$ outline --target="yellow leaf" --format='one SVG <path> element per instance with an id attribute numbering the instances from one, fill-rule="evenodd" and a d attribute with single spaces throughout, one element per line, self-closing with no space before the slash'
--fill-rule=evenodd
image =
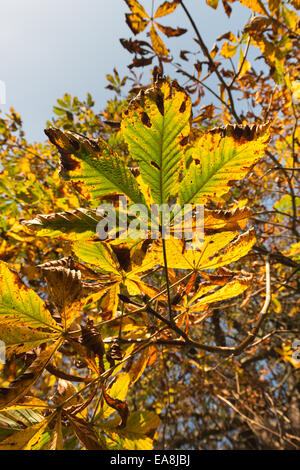
<path id="1" fill-rule="evenodd" d="M 220 0 L 206 0 L 206 3 L 211 7 L 214 9 L 217 9 L 219 1 Z"/>
<path id="2" fill-rule="evenodd" d="M 127 278 L 124 282 L 124 286 L 126 287 L 128 292 L 130 296 L 135 296 L 140 295 L 140 290 L 137 283 L 139 279 L 139 278 L 134 279 Z"/>
<path id="3" fill-rule="evenodd" d="M 203 305 L 221 301 L 235 297 L 239 295 L 247 289 L 250 285 L 252 280 L 252 276 L 244 276 L 231 281 L 227 284 L 219 289 L 215 292 L 202 298 L 191 307 L 192 310 Z"/>
<path id="4" fill-rule="evenodd" d="M 295 30 L 297 26 L 299 21 L 299 18 L 298 13 L 290 9 L 285 6 L 283 6 L 282 13 L 283 16 L 286 24 L 291 30 Z"/>
<path id="5" fill-rule="evenodd" d="M 161 5 L 158 7 L 154 15 L 154 19 L 160 17 L 167 15 L 173 12 L 177 7 L 180 3 L 180 1 L 178 0 L 171 1 L 173 2 L 166 1 Z"/>
<path id="6" fill-rule="evenodd" d="M 102 315 L 106 317 L 104 318 L 109 318 L 112 316 L 114 316 L 117 310 L 119 298 L 118 295 L 120 292 L 120 284 L 121 283 L 117 282 L 111 286 L 110 287 L 108 291 L 103 297 L 101 301 L 101 305 Z"/>
<path id="7" fill-rule="evenodd" d="M 292 97 L 293 101 L 295 104 L 299 104 L 300 102 L 300 80 L 295 80 L 291 82 L 292 92 Z"/>
<path id="8" fill-rule="evenodd" d="M 51 359 L 53 355 L 60 345 L 61 341 L 60 340 L 50 346 L 39 354 L 38 356 L 33 362 L 25 371 L 22 375 L 18 376 L 8 387 L 4 388 L 0 388 L 0 409 L 5 408 L 14 403 L 18 401 L 30 388 L 38 379 L 47 365 Z"/>
<path id="9" fill-rule="evenodd" d="M 220 210 L 218 211 L 205 209 L 204 214 L 204 231 L 212 230 L 216 231 L 219 230 L 228 230 L 232 231 L 240 229 L 245 229 L 247 225 L 249 219 L 252 214 L 252 210 L 247 206 L 243 207 L 240 206 L 235 209 L 226 211 Z"/>
<path id="10" fill-rule="evenodd" d="M 229 191 L 231 182 L 243 179 L 251 168 L 264 154 L 264 149 L 269 138 L 268 125 L 258 126 L 239 126 L 227 125 L 226 127 L 212 129 L 210 133 L 202 136 L 195 145 L 195 149 L 193 153 L 193 160 L 189 167 L 183 180 L 179 191 L 179 197 L 180 205 L 197 203 L 204 204 L 211 199 L 219 198 Z"/>
<path id="11" fill-rule="evenodd" d="M 19 401 L 7 407 L 2 409 L 1 411 L 21 410 L 24 409 L 45 409 L 50 408 L 49 404 L 46 402 L 36 397 L 32 396 L 23 396 Z"/>
<path id="12" fill-rule="evenodd" d="M 153 48 L 155 53 L 160 56 L 166 57 L 169 55 L 168 51 L 165 46 L 163 42 L 157 33 L 157 32 L 153 24 L 151 26 L 150 32 L 150 36 Z"/>
<path id="13" fill-rule="evenodd" d="M 108 388 L 107 392 L 112 399 L 117 399 L 121 401 L 125 400 L 130 382 L 130 375 L 124 372 L 119 374 L 113 384 Z M 101 411 L 101 415 L 105 418 L 109 417 L 115 410 L 111 407 L 104 400 L 103 406 Z"/>
<path id="14" fill-rule="evenodd" d="M 238 235 L 238 231 L 232 232 L 229 231 L 224 233 L 219 233 L 212 235 L 208 235 L 204 237 L 204 242 L 200 250 L 185 250 L 185 246 L 183 240 L 174 238 L 166 239 L 165 241 L 167 257 L 167 263 L 169 268 L 180 269 L 192 269 L 197 270 L 202 269 L 209 260 L 209 258 L 216 254 Z M 151 251 L 157 255 L 157 262 L 164 266 L 163 252 L 162 251 L 161 240 L 153 243 Z"/>
<path id="15" fill-rule="evenodd" d="M 280 8 L 281 2 L 280 0 L 268 0 L 268 3 L 270 11 L 272 15 L 278 12 L 279 8 Z M 298 1 L 300 0 L 296 0 Z"/>
<path id="16" fill-rule="evenodd" d="M 252 228 L 238 237 L 232 244 L 227 247 L 224 254 L 218 255 L 213 256 L 210 260 L 205 261 L 202 265 L 202 269 L 210 269 L 227 265 L 238 260 L 247 255 L 255 243 L 256 241 L 255 232 L 253 228 Z"/>
<path id="17" fill-rule="evenodd" d="M 138 34 L 143 31 L 147 26 L 149 22 L 149 20 L 145 20 L 139 15 L 134 13 L 130 13 L 125 15 L 126 21 L 127 24 L 134 34 Z"/>
<path id="18" fill-rule="evenodd" d="M 250 250 L 256 241 L 254 229 L 253 228 L 241 235 L 229 245 L 229 244 L 238 234 L 238 232 L 223 232 L 212 235 L 206 235 L 202 246 L 200 250 L 185 250 L 185 246 L 183 240 L 172 238 L 165 240 L 168 267 L 180 269 L 191 269 L 196 270 L 211 269 L 227 265 L 245 256 Z M 158 263 L 164 264 L 161 241 L 152 243 L 152 251 L 156 254 Z M 224 253 L 220 253 L 225 246 L 226 248 Z"/>
<path id="19" fill-rule="evenodd" d="M 143 6 L 136 0 L 125 0 L 132 13 L 139 15 L 144 18 L 149 18 Z"/>
<path id="20" fill-rule="evenodd" d="M 81 260 L 89 264 L 93 265 L 97 267 L 103 271 L 112 273 L 119 274 L 119 266 L 116 258 L 109 247 L 104 243 L 100 242 L 89 242 L 86 241 L 82 242 L 75 242 L 73 245 L 73 250 L 75 255 Z"/>
<path id="21" fill-rule="evenodd" d="M 129 371 L 130 381 L 131 384 L 137 382 L 142 375 L 147 365 L 149 358 L 149 348 L 145 348 L 141 353 L 138 359 L 134 362 Z"/>

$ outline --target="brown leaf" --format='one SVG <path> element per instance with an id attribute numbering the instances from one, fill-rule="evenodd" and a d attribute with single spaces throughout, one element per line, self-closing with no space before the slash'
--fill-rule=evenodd
<path id="1" fill-rule="evenodd" d="M 102 383 L 101 386 L 103 392 L 103 396 L 107 404 L 118 412 L 121 418 L 121 422 L 118 427 L 119 428 L 124 428 L 126 425 L 127 420 L 129 412 L 127 403 L 116 398 L 113 398 L 109 396 L 104 387 Z"/>
<path id="2" fill-rule="evenodd" d="M 90 424 L 82 419 L 72 415 L 64 411 L 63 413 L 68 419 L 77 437 L 84 448 L 88 450 L 103 450 L 103 448 L 100 444 L 96 435 Z"/>
<path id="3" fill-rule="evenodd" d="M 42 351 L 39 355 L 33 362 L 26 370 L 23 374 L 18 377 L 7 387 L 0 389 L 0 409 L 1 409 L 17 401 L 24 395 L 28 392 L 30 388 L 38 379 L 42 373 L 44 369 L 51 359 L 56 350 L 60 346 L 60 341 L 56 341 L 53 345 Z"/>
<path id="4" fill-rule="evenodd" d="M 118 340 L 115 340 L 111 345 L 109 349 L 106 354 L 107 361 L 109 362 L 110 366 L 110 367 L 114 367 L 115 363 L 115 360 L 119 361 L 120 360 L 123 358 L 122 352 L 120 348 L 120 345 Z"/>
<path id="5" fill-rule="evenodd" d="M 156 22 L 156 26 L 168 37 L 175 37 L 180 36 L 186 33 L 187 31 L 187 29 L 177 27 L 176 29 L 168 26 L 164 26 Z"/>
<path id="6" fill-rule="evenodd" d="M 272 25 L 272 19 L 271 19 L 264 17 L 258 16 L 260 17 L 255 17 L 251 19 L 251 20 L 244 28 L 244 32 L 247 33 L 255 33 L 255 32 L 260 35 L 271 23 Z"/>
<path id="7" fill-rule="evenodd" d="M 128 372 L 130 377 L 130 383 L 132 384 L 136 382 L 142 375 L 147 365 L 149 358 L 149 348 L 145 348 L 141 353 L 138 359 L 134 361 Z"/>
<path id="8" fill-rule="evenodd" d="M 244 125 L 232 124 L 228 124 L 225 126 L 212 128 L 212 129 L 208 131 L 212 134 L 220 134 L 224 137 L 232 137 L 236 141 L 240 143 L 248 141 L 252 141 L 257 138 L 264 135 L 269 127 L 269 122 L 263 124 L 257 125 L 259 124 Z"/>
<path id="9" fill-rule="evenodd" d="M 222 0 L 223 6 L 226 14 L 229 18 L 231 15 L 232 9 L 229 4 L 227 0 Z"/>
<path id="10" fill-rule="evenodd" d="M 142 5 L 136 0 L 125 0 L 126 3 L 132 12 L 132 13 L 137 14 L 144 18 L 149 18 L 149 17 L 146 12 Z"/>
<path id="11" fill-rule="evenodd" d="M 180 3 L 180 1 L 178 0 L 171 1 L 173 2 L 166 1 L 161 5 L 158 8 L 154 15 L 154 19 L 160 17 L 165 16 L 173 12 L 177 7 Z"/>
<path id="12" fill-rule="evenodd" d="M 58 411 L 55 416 L 54 419 L 54 428 L 51 430 L 50 439 L 44 447 L 43 450 L 62 450 L 63 446 L 62 424 L 61 421 L 61 411 Z"/>

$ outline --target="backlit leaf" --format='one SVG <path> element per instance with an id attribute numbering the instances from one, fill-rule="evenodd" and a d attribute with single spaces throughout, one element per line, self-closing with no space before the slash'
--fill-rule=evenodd
<path id="1" fill-rule="evenodd" d="M 31 450 L 35 445 L 36 447 L 41 439 L 43 433 L 47 427 L 49 423 L 53 418 L 53 413 L 41 422 L 13 434 L 6 439 L 0 443 L 0 450 Z"/>
<path id="2" fill-rule="evenodd" d="M 239 295 L 247 289 L 250 285 L 252 280 L 252 276 L 244 276 L 231 281 L 213 293 L 209 295 L 203 297 L 199 300 L 193 305 L 192 304 L 192 309 L 199 307 L 199 306 L 209 304 L 214 302 L 223 301 L 235 297 Z M 194 298 L 193 301 L 197 299 Z"/>
<path id="3" fill-rule="evenodd" d="M 159 30 L 163 32 L 167 37 L 177 37 L 182 35 L 186 33 L 188 29 L 176 27 L 178 28 L 173 28 L 168 26 L 164 26 L 156 22 L 157 23 L 155 23 Z"/>
<path id="4" fill-rule="evenodd" d="M 205 204 L 209 199 L 213 199 L 219 197 L 228 192 L 232 182 L 243 179 L 252 167 L 264 154 L 264 150 L 268 136 L 264 135 L 265 127 L 261 132 L 255 128 L 257 127 L 241 126 L 236 128 L 232 127 L 224 128 L 225 137 L 221 136 L 222 130 L 217 130 L 205 135 L 198 140 L 193 155 L 194 159 L 190 165 L 182 182 L 179 193 L 180 204 L 195 203 Z"/>
<path id="5" fill-rule="evenodd" d="M 168 202 L 170 195 L 177 193 L 179 168 L 184 156 L 183 152 L 186 145 L 190 129 L 189 123 L 191 112 L 191 103 L 190 99 L 184 90 L 178 86 L 176 82 L 169 84 L 166 80 L 162 80 L 144 92 L 140 92 L 136 98 L 132 100 L 128 109 L 124 114 L 121 128 L 132 158 L 138 161 L 144 182 L 149 185 L 154 202 L 160 204 Z"/>
<path id="6" fill-rule="evenodd" d="M 106 399 L 104 403 L 101 411 L 101 415 L 104 419 L 108 417 L 116 410 L 114 400 L 118 399 L 119 401 L 124 402 L 127 395 L 128 389 L 130 382 L 130 375 L 127 373 L 120 373 L 117 377 L 113 384 L 106 390 Z"/>
<path id="7" fill-rule="evenodd" d="M 127 167 L 124 160 L 119 157 L 109 146 L 105 141 L 99 138 L 97 141 L 88 139 L 77 134 L 68 131 L 64 132 L 55 128 L 49 128 L 44 131 L 52 143 L 57 146 L 61 156 L 61 174 L 69 181 L 71 181 L 79 192 L 89 199 L 97 200 L 112 194 L 122 194 L 127 195 L 132 202 L 144 204 L 144 200 L 134 176 Z"/>

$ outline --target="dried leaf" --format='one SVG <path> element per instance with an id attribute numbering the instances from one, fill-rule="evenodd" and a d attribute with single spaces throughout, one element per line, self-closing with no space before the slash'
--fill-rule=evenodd
<path id="1" fill-rule="evenodd" d="M 159 29 L 161 31 L 168 37 L 177 37 L 182 35 L 186 33 L 188 29 L 176 27 L 178 28 L 173 28 L 168 26 L 164 26 L 156 22 L 155 24 Z"/>

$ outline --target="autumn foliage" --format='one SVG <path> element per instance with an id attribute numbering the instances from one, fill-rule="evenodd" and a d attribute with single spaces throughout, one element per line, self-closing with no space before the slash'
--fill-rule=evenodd
<path id="1" fill-rule="evenodd" d="M 249 21 L 239 34 L 223 31 L 210 52 L 196 23 L 188 1 L 161 2 L 153 12 L 147 10 L 149 2 L 126 1 L 129 11 L 124 18 L 135 38 L 119 39 L 132 58 L 129 75 L 121 79 L 118 70 L 106 76 L 114 96 L 99 115 L 90 94 L 83 102 L 66 94 L 53 109 L 55 116 L 47 124 L 45 142 L 30 144 L 25 137 L 20 116 L 14 111 L 0 119 L 1 194 L 0 285 L 0 338 L 5 344 L 6 362 L 0 368 L 0 449 L 24 450 L 119 449 L 299 449 L 300 418 L 299 333 L 299 290 L 300 244 L 298 227 L 299 209 L 299 70 L 299 2 L 274 0 L 206 0 L 210 8 L 223 8 L 225 19 L 238 4 L 249 8 Z M 156 229 L 160 236 L 153 237 L 150 216 L 152 205 L 192 205 L 191 229 L 195 226 L 195 206 L 204 205 L 204 236 L 201 248 L 188 249 L 186 239 L 176 237 L 176 227 L 171 218 L 170 238 L 163 239 L 164 211 L 160 215 Z M 116 236 L 100 240 L 95 229 L 104 216 L 97 209 L 103 202 L 115 206 L 118 222 L 123 216 L 117 201 L 124 196 L 130 208 L 137 204 L 146 207 L 142 222 L 147 236 L 133 239 L 117 231 Z M 197 50 L 173 52 L 164 42 L 190 33 Z M 161 21 L 172 22 L 172 13 L 180 9 L 184 25 L 167 27 Z M 144 83 L 136 70 L 151 66 L 151 83 Z"/>

